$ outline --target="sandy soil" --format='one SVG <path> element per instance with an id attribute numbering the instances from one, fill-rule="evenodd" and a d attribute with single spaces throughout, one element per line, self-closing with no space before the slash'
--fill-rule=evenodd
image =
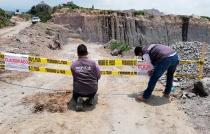
<path id="1" fill-rule="evenodd" d="M 75 112 L 75 103 L 72 99 L 72 76 L 56 74 L 40 73 L 27 73 L 11 71 L 5 78 L 4 74 L 0 75 L 0 133 L 5 134 L 72 134 L 79 134 L 89 133 L 96 134 L 100 133 L 125 134 L 131 133 L 136 134 L 142 133 L 147 134 L 153 133 L 162 134 L 180 134 L 184 133 L 195 134 L 197 133 L 192 124 L 188 122 L 188 118 L 182 109 L 179 108 L 177 103 L 180 101 L 172 97 L 169 99 L 162 96 L 162 90 L 165 88 L 159 83 L 157 84 L 150 101 L 146 103 L 140 102 L 135 98 L 147 87 L 148 77 L 128 76 L 103 76 L 99 81 L 99 89 L 95 99 L 95 103 L 92 107 L 84 103 L 84 112 Z M 76 49 L 79 44 L 74 42 L 64 46 L 62 50 L 54 51 L 54 54 L 47 58 L 70 60 L 77 58 Z M 88 57 L 92 59 L 111 58 L 110 54 L 103 50 L 102 44 L 90 44 L 84 43 L 88 46 L 89 55 Z M 131 67 L 101 67 L 101 70 L 121 70 L 128 71 L 135 69 Z M 48 65 L 48 67 L 69 69 L 69 67 L 63 66 Z M 17 29 L 17 34 L 20 27 L 12 29 Z M 12 34 L 14 32 L 10 32 L 7 36 Z M 5 30 L 3 36 L 6 36 Z"/>

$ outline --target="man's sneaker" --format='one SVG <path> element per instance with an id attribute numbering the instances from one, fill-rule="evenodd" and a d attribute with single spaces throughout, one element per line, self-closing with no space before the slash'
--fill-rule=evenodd
<path id="1" fill-rule="evenodd" d="M 82 102 L 83 104 L 83 98 L 82 97 L 78 97 L 76 107 L 76 111 L 82 111 L 83 109 Z"/>
<path id="2" fill-rule="evenodd" d="M 88 98 L 88 103 L 89 105 L 93 105 L 94 103 L 94 97 L 90 97 L 92 98 Z"/>

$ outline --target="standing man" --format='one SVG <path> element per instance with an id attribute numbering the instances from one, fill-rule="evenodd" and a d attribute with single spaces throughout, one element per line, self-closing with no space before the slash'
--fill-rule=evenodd
<path id="1" fill-rule="evenodd" d="M 135 55 L 138 56 L 143 56 L 143 59 L 147 61 L 148 65 L 149 63 L 151 67 L 151 70 L 147 72 L 150 77 L 150 79 L 148 85 L 148 86 L 145 91 L 144 90 L 143 96 L 138 96 L 138 100 L 146 102 L 149 99 L 153 91 L 158 80 L 164 73 L 167 69 L 167 82 L 164 92 L 163 90 L 163 94 L 164 96 L 169 98 L 169 95 L 171 91 L 173 80 L 173 76 L 177 66 L 179 62 L 179 58 L 175 51 L 168 47 L 160 44 L 154 44 L 143 47 L 136 47 L 134 51 Z"/>
<path id="2" fill-rule="evenodd" d="M 73 77 L 73 97 L 77 103 L 76 106 L 76 110 L 79 111 L 83 110 L 83 106 L 82 105 L 83 101 L 83 97 L 87 97 L 88 99 L 88 103 L 91 105 L 93 105 L 94 99 L 94 97 L 98 89 L 98 80 L 100 79 L 101 75 L 98 62 L 94 61 L 87 58 L 88 53 L 87 48 L 84 44 L 82 44 L 77 47 L 77 49 L 78 59 L 74 61 L 73 62 L 71 66 L 71 70 Z"/>

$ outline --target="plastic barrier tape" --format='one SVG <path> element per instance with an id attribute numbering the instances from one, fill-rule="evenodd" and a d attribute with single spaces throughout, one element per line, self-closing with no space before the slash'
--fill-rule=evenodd
<path id="1" fill-rule="evenodd" d="M 0 68 L 3 69 L 5 69 L 5 65 L 4 64 L 0 64 Z"/>
<path id="2" fill-rule="evenodd" d="M 175 77 L 183 77 L 192 78 L 196 78 L 201 77 L 201 76 L 189 74 L 174 74 Z"/>
<path id="3" fill-rule="evenodd" d="M 29 56 L 28 58 L 29 62 L 33 62 L 48 63 L 52 64 L 67 65 L 71 65 L 71 62 L 70 61 L 58 60 L 43 58 Z"/>
<path id="4" fill-rule="evenodd" d="M 39 67 L 29 66 L 29 70 L 32 71 L 39 72 L 54 73 L 59 74 L 72 75 L 71 71 L 69 70 L 55 69 L 49 68 Z M 117 71 L 101 71 L 101 75 L 117 75 L 115 76 L 120 75 L 135 76 L 137 75 L 137 72 L 133 72 Z M 201 76 L 189 74 L 174 74 L 175 77 L 182 77 L 195 78 L 199 78 L 203 76 Z M 0 64 L 0 68 L 3 69 L 5 69 L 5 65 L 4 64 Z"/>
<path id="5" fill-rule="evenodd" d="M 0 53 L 0 60 L 4 60 L 4 54 Z"/>
<path id="6" fill-rule="evenodd" d="M 37 72 L 48 73 L 63 74 L 68 75 L 72 75 L 71 71 L 69 70 L 57 69 L 49 68 L 39 67 L 29 66 L 29 70 L 33 72 Z M 119 71 L 101 71 L 101 74 L 104 75 L 124 75 L 133 76 L 137 75 L 137 72 L 133 72 Z M 0 64 L 0 68 L 2 69 L 6 69 L 5 68 L 4 64 Z"/>
<path id="7" fill-rule="evenodd" d="M 135 76 L 137 75 L 137 72 L 132 72 L 118 71 L 101 71 L 101 75 L 122 75 Z"/>
<path id="8" fill-rule="evenodd" d="M 70 70 L 56 69 L 49 68 L 39 67 L 29 66 L 29 70 L 32 71 L 39 72 L 54 73 L 59 74 L 72 75 L 71 71 Z"/>
<path id="9" fill-rule="evenodd" d="M 99 59 L 98 62 L 100 66 L 137 66 L 137 60 L 133 60 L 131 59 L 132 60 L 127 59 L 123 60 L 119 59 L 112 59 L 114 60 L 110 59 Z"/>
<path id="10" fill-rule="evenodd" d="M 124 59 L 126 60 L 118 59 L 99 59 L 98 62 L 100 66 L 137 66 L 137 60 L 135 59 Z M 69 65 L 69 66 L 71 65 L 71 61 L 62 60 L 58 60 L 52 59 L 44 58 L 29 56 L 28 58 L 29 62 L 36 62 L 43 63 L 48 64 L 46 63 L 54 64 L 65 65 Z M 202 64 L 204 61 L 205 60 L 199 61 L 201 60 L 182 60 L 178 63 L 181 64 L 198 63 Z M 0 60 L 4 60 L 4 54 L 2 53 L 0 53 Z"/>
<path id="11" fill-rule="evenodd" d="M 199 60 L 180 60 L 179 64 L 186 64 L 195 63 L 199 63 L 201 61 Z"/>

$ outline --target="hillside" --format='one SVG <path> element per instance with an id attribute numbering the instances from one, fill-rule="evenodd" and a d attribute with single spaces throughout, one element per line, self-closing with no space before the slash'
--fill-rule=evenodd
<path id="1" fill-rule="evenodd" d="M 11 17 L 11 15 L 5 11 L 0 8 L 0 28 L 7 27 L 5 26 L 10 26 L 11 25 L 9 20 Z"/>

